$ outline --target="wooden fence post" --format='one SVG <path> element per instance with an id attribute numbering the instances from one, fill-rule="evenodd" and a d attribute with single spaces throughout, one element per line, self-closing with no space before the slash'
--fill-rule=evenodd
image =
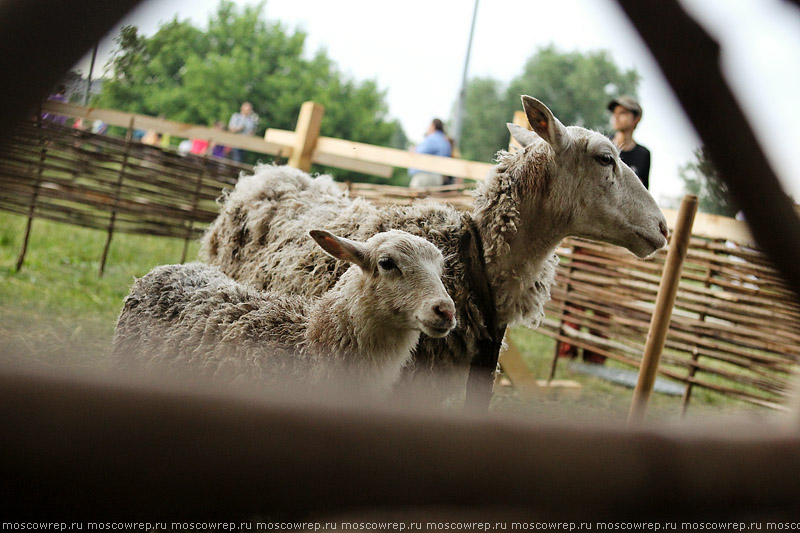
<path id="1" fill-rule="evenodd" d="M 683 199 L 678 215 L 665 264 L 652 318 L 628 420 L 628 424 L 637 424 L 642 422 L 647 411 L 648 404 L 654 385 L 664 345 L 681 276 L 682 265 L 687 253 L 692 227 L 698 204 L 697 196 L 686 195 Z"/>
<path id="2" fill-rule="evenodd" d="M 575 267 L 574 265 L 576 253 L 579 249 L 577 245 L 573 245 L 571 250 L 571 254 L 569 266 L 566 270 L 566 280 L 564 288 L 564 298 L 558 308 L 559 323 L 558 336 L 565 336 L 564 326 L 565 320 L 569 312 L 567 308 L 569 303 L 570 292 L 573 290 L 572 277 Z M 559 354 L 562 343 L 567 341 L 562 341 L 556 338 L 551 366 L 548 377 L 549 382 L 554 380 L 559 360 Z M 580 323 L 576 326 L 580 329 Z"/>
<path id="3" fill-rule="evenodd" d="M 697 345 L 694 345 L 692 353 L 690 367 L 687 375 L 685 388 L 681 403 L 681 416 L 686 417 L 693 389 L 694 379 L 697 372 L 700 356 Z M 705 289 L 710 289 L 712 285 L 711 282 L 713 270 L 711 264 L 709 264 L 704 285 Z M 700 321 L 706 322 L 707 313 L 703 312 L 699 317 Z"/>
<path id="4" fill-rule="evenodd" d="M 37 123 L 39 127 L 40 134 L 39 138 L 40 148 L 40 155 L 39 164 L 35 176 L 34 187 L 31 198 L 28 214 L 28 218 L 21 248 L 16 264 L 16 271 L 19 272 L 24 262 L 34 219 L 42 178 L 44 163 L 47 152 L 46 142 L 44 137 L 42 113 L 40 108 L 37 117 Z"/>
<path id="5" fill-rule="evenodd" d="M 302 170 L 307 172 L 311 169 L 312 157 L 320 131 L 321 123 L 324 113 L 324 107 L 311 101 L 303 102 L 300 112 L 296 128 L 296 134 L 295 143 L 288 161 L 288 165 Z"/>
<path id="6" fill-rule="evenodd" d="M 196 211 L 199 204 L 199 196 L 202 186 L 203 179 L 207 176 L 208 172 L 209 159 L 208 158 L 213 141 L 213 139 L 209 139 L 207 148 L 203 155 L 203 170 L 198 174 L 197 181 L 194 193 L 192 207 L 192 213 Z M 188 251 L 188 247 L 190 242 L 194 224 L 194 220 L 189 220 L 183 246 L 180 262 L 180 264 L 185 263 Z"/>
<path id="7" fill-rule="evenodd" d="M 114 195 L 114 203 L 111 212 L 109 224 L 107 231 L 107 238 L 104 247 L 98 271 L 98 276 L 101 277 L 104 275 L 104 270 L 114 230 L 118 204 L 123 180 L 128 164 L 130 150 L 134 128 L 134 117 L 131 117 L 126 137 L 126 148 L 124 153 L 123 160 L 116 185 Z"/>

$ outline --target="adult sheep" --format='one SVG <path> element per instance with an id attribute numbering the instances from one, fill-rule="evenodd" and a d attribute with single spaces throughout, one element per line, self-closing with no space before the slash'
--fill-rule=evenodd
<path id="1" fill-rule="evenodd" d="M 224 381 L 248 380 L 267 383 L 314 384 L 331 382 L 374 394 L 385 394 L 398 378 L 422 332 L 432 337 L 446 336 L 455 325 L 455 308 L 441 281 L 444 257 L 431 242 L 399 230 L 377 234 L 363 243 L 341 238 L 324 231 L 311 231 L 311 236 L 331 258 L 351 265 L 332 288 L 319 297 L 282 294 L 258 290 L 230 279 L 215 267 L 199 263 L 159 266 L 134 283 L 118 320 L 112 345 L 114 363 L 120 368 L 165 371 L 207 376 Z"/>
<path id="2" fill-rule="evenodd" d="M 535 133 L 509 123 L 510 132 L 523 148 L 513 153 L 499 152 L 498 163 L 478 186 L 471 211 L 466 215 L 448 205 L 428 200 L 405 206 L 378 207 L 362 199 L 349 199 L 326 175 L 315 178 L 290 167 L 261 166 L 254 175 L 242 177 L 233 191 L 225 196 L 219 215 L 203 237 L 202 248 L 205 260 L 220 267 L 229 276 L 257 287 L 303 294 L 320 294 L 342 274 L 342 269 L 322 259 L 304 237 L 304 227 L 322 227 L 353 239 L 381 231 L 398 228 L 423 237 L 437 245 L 446 256 L 445 285 L 455 301 L 459 326 L 445 339 L 422 338 L 405 375 L 415 384 L 414 395 L 424 391 L 440 398 L 463 389 L 466 371 L 481 339 L 486 337 L 486 298 L 480 296 L 480 278 L 487 279 L 496 321 L 501 325 L 525 324 L 534 327 L 540 323 L 555 275 L 557 245 L 569 235 L 621 245 L 640 257 L 647 257 L 666 244 L 667 224 L 658 206 L 632 171 L 620 160 L 618 149 L 604 135 L 577 126 L 565 127 L 541 101 L 523 95 L 523 108 Z M 464 253 L 465 235 L 476 235 L 486 275 L 476 277 L 473 272 L 480 267 Z"/>

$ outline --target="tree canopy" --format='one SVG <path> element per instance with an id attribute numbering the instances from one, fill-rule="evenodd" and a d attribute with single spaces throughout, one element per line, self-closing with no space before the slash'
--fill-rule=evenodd
<path id="1" fill-rule="evenodd" d="M 696 160 L 681 167 L 678 174 L 684 183 L 684 188 L 687 194 L 698 196 L 698 210 L 706 213 L 731 217 L 736 215 L 738 208 L 733 202 L 726 184 L 719 175 L 717 170 L 711 161 L 705 148 L 698 148 L 694 153 Z"/>
<path id="2" fill-rule="evenodd" d="M 259 117 L 256 133 L 261 135 L 269 127 L 293 130 L 302 102 L 312 99 L 327 108 L 321 129 L 324 135 L 388 146 L 405 138 L 397 121 L 388 119 L 385 95 L 372 80 L 357 82 L 341 73 L 322 49 L 309 58 L 304 57 L 306 34 L 301 31 L 290 32 L 279 23 L 265 20 L 261 15 L 265 3 L 239 8 L 231 1 L 223 0 L 210 18 L 207 29 L 196 28 L 191 22 L 175 19 L 163 24 L 152 37 L 142 36 L 136 27 L 126 26 L 117 38 L 117 47 L 110 61 L 111 75 L 94 103 L 100 106 L 156 116 L 194 124 L 211 125 L 217 120 L 227 123 L 232 113 L 238 111 L 242 102 L 250 101 Z"/>
<path id="3" fill-rule="evenodd" d="M 473 78 L 468 85 L 460 150 L 465 157 L 473 160 L 492 161 L 496 152 L 508 146 L 509 136 L 505 124 L 511 120 L 515 111 L 521 109 L 520 96 L 526 94 L 542 100 L 565 125 L 579 125 L 606 133 L 611 133 L 606 105 L 610 99 L 621 94 L 636 95 L 640 77 L 635 69 L 623 70 L 615 64 L 606 51 L 580 52 L 561 52 L 552 45 L 537 50 L 527 61 L 522 72 L 507 85 L 490 78 Z"/>

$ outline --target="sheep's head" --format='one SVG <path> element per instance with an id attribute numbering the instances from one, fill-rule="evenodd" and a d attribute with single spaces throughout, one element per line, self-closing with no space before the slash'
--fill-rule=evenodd
<path id="1" fill-rule="evenodd" d="M 601 134 L 578 126 L 565 127 L 542 102 L 528 96 L 522 96 L 523 107 L 534 132 L 512 124 L 508 125 L 513 137 L 523 146 L 526 158 L 542 157 L 543 150 L 548 154 L 546 184 L 538 189 L 537 207 L 546 209 L 551 219 L 559 221 L 564 234 L 597 240 L 625 247 L 639 257 L 649 256 L 666 244 L 667 230 L 666 222 L 655 201 L 631 169 L 621 161 L 618 150 L 610 140 Z"/>
<path id="2" fill-rule="evenodd" d="M 358 275 L 360 293 L 369 304 L 374 315 L 389 317 L 392 327 L 421 331 L 431 337 L 444 337 L 456 326 L 455 307 L 441 280 L 445 261 L 440 250 L 428 241 L 403 231 L 395 230 L 377 234 L 363 243 L 339 237 L 325 231 L 313 230 L 309 234 L 327 253 L 335 258 L 347 261 L 359 267 L 360 271 L 354 272 L 353 267 L 343 276 L 342 280 Z"/>

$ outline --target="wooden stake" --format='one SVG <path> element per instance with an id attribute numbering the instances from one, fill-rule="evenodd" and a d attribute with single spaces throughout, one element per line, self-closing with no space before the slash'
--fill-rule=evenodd
<path id="1" fill-rule="evenodd" d="M 673 307 L 679 284 L 683 262 L 686 256 L 693 223 L 698 204 L 697 196 L 687 195 L 683 199 L 671 241 L 658 293 L 645 348 L 628 420 L 629 425 L 641 423 L 646 415 L 649 400 L 654 386 L 659 364 L 671 318 Z"/>
<path id="2" fill-rule="evenodd" d="M 559 335 L 564 334 L 564 323 L 568 315 L 567 305 L 569 298 L 569 294 L 572 289 L 572 284 L 568 280 L 564 288 L 565 294 L 564 298 L 561 302 L 558 309 L 557 314 L 560 317 L 559 322 Z M 557 340 L 554 347 L 553 358 L 548 376 L 548 382 L 553 381 L 556 375 L 559 356 L 560 347 L 564 341 Z M 574 256 L 579 248 L 574 245 L 572 252 L 567 273 L 567 280 L 571 279 L 575 266 L 575 261 Z"/>
<path id="3" fill-rule="evenodd" d="M 40 107 L 37 117 L 37 122 L 40 132 L 39 143 L 40 141 L 40 155 L 39 164 L 35 176 L 34 189 L 31 198 L 31 202 L 29 207 L 28 218 L 21 248 L 16 264 L 16 272 L 19 272 L 24 262 L 26 254 L 33 221 L 36 215 L 36 210 L 37 204 L 47 152 L 46 143 L 42 129 L 42 111 Z"/>
<path id="4" fill-rule="evenodd" d="M 199 204 L 199 196 L 203 180 L 206 176 L 208 172 L 209 159 L 209 150 L 214 140 L 210 139 L 208 141 L 208 147 L 203 155 L 203 168 L 202 172 L 198 173 L 196 185 L 193 197 L 192 212 L 196 210 Z M 184 264 L 186 260 L 189 245 L 191 238 L 194 222 L 193 220 L 189 220 L 187 227 L 187 231 L 183 246 L 180 262 L 180 264 Z"/>
<path id="5" fill-rule="evenodd" d="M 134 128 L 134 117 L 131 117 L 128 128 L 126 138 L 126 148 L 124 153 L 123 160 L 116 185 L 114 195 L 114 201 L 110 217 L 109 225 L 107 229 L 107 237 L 102 254 L 98 272 L 99 277 L 103 276 L 108 253 L 113 235 L 115 224 L 121 189 L 123 180 L 128 164 L 130 148 L 132 140 Z"/>
<path id="6" fill-rule="evenodd" d="M 291 155 L 288 160 L 288 165 L 295 167 L 307 172 L 311 169 L 313 151 L 314 151 L 320 131 L 321 123 L 324 113 L 324 107 L 311 101 L 303 102 L 297 122 L 295 143 Z"/>

